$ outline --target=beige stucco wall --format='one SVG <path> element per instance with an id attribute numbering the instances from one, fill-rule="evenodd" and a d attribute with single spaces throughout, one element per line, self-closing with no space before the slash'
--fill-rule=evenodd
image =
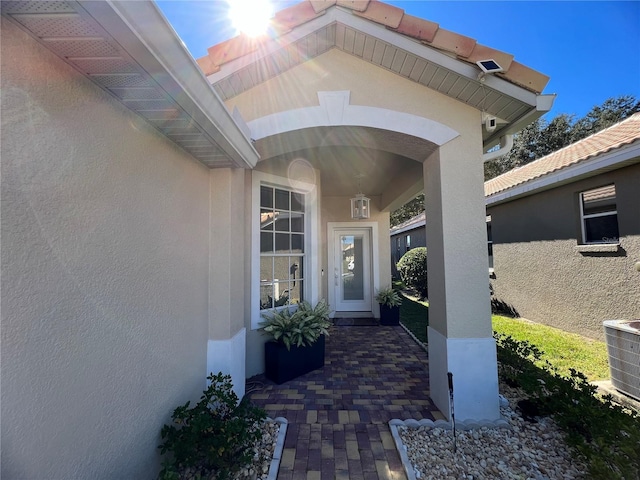
<path id="1" fill-rule="evenodd" d="M 465 148 L 470 145 L 472 149 L 471 157 L 467 156 L 467 149 L 456 153 L 456 157 L 469 157 L 466 161 L 476 162 L 471 174 L 477 176 L 477 189 L 480 203 L 478 209 L 478 224 L 484 230 L 484 216 L 482 205 L 481 119 L 480 112 L 460 102 L 336 49 L 333 49 L 227 101 L 229 109 L 237 108 L 247 122 L 275 113 L 319 105 L 318 91 L 350 91 L 350 104 L 381 108 L 421 116 L 445 125 L 469 137 L 464 142 Z M 421 167 L 418 163 L 418 168 L 408 173 L 409 179 L 404 178 L 401 172 L 381 195 L 372 197 L 372 216 L 370 220 L 378 223 L 378 251 L 373 253 L 378 257 L 379 271 L 377 283 L 382 286 L 389 285 L 391 276 L 390 247 L 388 240 L 389 212 L 380 210 L 379 205 L 389 204 L 389 200 L 381 198 L 403 194 L 395 187 L 400 183 L 411 185 L 420 180 Z M 349 197 L 323 196 L 320 188 L 322 206 L 320 220 L 320 269 L 328 272 L 327 222 L 352 222 L 349 213 Z M 256 332 L 248 331 L 247 344 L 247 374 L 260 373 L 262 363 L 261 358 L 252 358 L 251 351 L 260 351 L 265 340 Z M 328 298 L 328 275 L 320 280 L 320 298 Z M 269 171 L 268 160 L 263 158 L 256 169 Z M 464 336 L 471 336 L 479 331 L 466 325 Z M 481 332 L 490 331 L 490 326 L 482 325 Z M 488 318 L 488 298 L 481 303 L 487 306 L 486 318 Z M 486 248 L 483 240 L 479 244 L 484 252 Z M 483 317 L 480 323 L 488 323 Z M 376 79 L 369 82 L 363 79 Z M 459 319 L 460 324 L 466 320 Z"/>
<path id="2" fill-rule="evenodd" d="M 600 340 L 604 339 L 602 323 L 606 319 L 640 318 L 640 275 L 633 266 L 640 258 L 640 165 L 636 165 L 564 186 L 536 195 L 488 208 L 492 221 L 495 277 L 492 281 L 496 298 L 514 307 L 522 317 Z M 619 254 L 603 253 L 581 253 L 576 250 L 580 233 L 579 192 L 611 183 L 616 184 L 618 218 L 621 250 Z"/>
<path id="3" fill-rule="evenodd" d="M 319 106 L 317 92 L 322 91 L 350 90 L 350 104 L 383 108 L 417 115 L 437 121 L 455 129 L 461 118 L 475 114 L 480 125 L 480 112 L 464 104 L 438 92 L 427 88 L 337 49 L 332 49 L 327 52 L 257 86 L 249 91 L 228 100 L 227 105 L 232 109 L 236 106 L 247 122 L 273 113 L 310 106 Z"/>
<path id="4" fill-rule="evenodd" d="M 54 479 L 71 478 L 154 478 L 159 466 L 159 431 L 177 405 L 198 398 L 204 386 L 208 317 L 209 172 L 135 115 L 2 18 L 2 209 L 2 398 L 2 478 Z"/>

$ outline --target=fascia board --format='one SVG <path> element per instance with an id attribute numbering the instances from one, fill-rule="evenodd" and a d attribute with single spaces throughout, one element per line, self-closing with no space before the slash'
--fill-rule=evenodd
<path id="1" fill-rule="evenodd" d="M 251 143 L 236 123 L 225 105 L 205 78 L 198 66 L 156 5 L 148 1 L 123 1 L 117 0 L 101 1 L 81 0 L 77 2 L 86 10 L 169 95 L 180 105 L 227 154 L 235 165 L 242 168 L 253 168 L 259 160 L 259 155 Z"/>
<path id="2" fill-rule="evenodd" d="M 388 43 L 473 81 L 477 81 L 479 69 L 428 46 L 371 21 L 359 17 L 334 6 L 323 15 L 308 22 L 296 28 L 291 32 L 268 42 L 256 51 L 224 64 L 220 71 L 206 77 L 214 84 L 245 67 L 316 31 L 337 22 Z M 493 75 L 486 75 L 484 84 L 488 87 L 535 107 L 537 101 L 536 94 Z"/>
<path id="3" fill-rule="evenodd" d="M 487 207 L 496 205 L 530 195 L 596 175 L 603 170 L 609 170 L 614 166 L 636 158 L 640 163 L 640 140 L 632 144 L 594 157 L 557 171 L 529 181 L 502 192 L 497 193 L 485 198 L 485 203 Z"/>
<path id="4" fill-rule="evenodd" d="M 483 142 L 483 147 L 485 152 L 492 147 L 500 143 L 500 138 L 506 135 L 512 135 L 517 133 L 530 124 L 550 111 L 557 95 L 555 94 L 547 94 L 543 95 L 537 95 L 536 102 L 536 109 L 527 111 L 518 119 L 507 125 L 503 128 L 498 130 Z"/>
<path id="5" fill-rule="evenodd" d="M 390 236 L 392 236 L 404 233 L 408 231 L 411 231 L 425 226 L 426 224 L 426 220 L 424 219 L 419 220 L 419 221 L 407 226 L 400 228 L 399 229 L 394 231 L 390 231 Z"/>
<path id="6" fill-rule="evenodd" d="M 438 65 L 473 81 L 478 81 L 479 68 L 452 57 L 435 49 L 380 25 L 349 13 L 336 9 L 337 21 L 386 42 L 415 55 L 427 61 Z M 536 106 L 536 94 L 493 75 L 486 75 L 484 85 L 532 106 Z"/>

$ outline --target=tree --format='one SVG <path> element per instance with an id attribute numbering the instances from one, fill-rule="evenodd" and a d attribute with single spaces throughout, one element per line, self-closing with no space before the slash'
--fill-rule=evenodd
<path id="1" fill-rule="evenodd" d="M 601 130 L 609 127 L 640 111 L 640 101 L 633 96 L 628 95 L 615 98 L 610 98 L 604 102 L 601 106 L 594 106 L 583 118 L 579 120 L 573 125 L 571 142 L 575 142 Z"/>
<path id="2" fill-rule="evenodd" d="M 538 119 L 527 126 L 514 137 L 514 145 L 510 152 L 485 164 L 484 169 L 485 180 L 489 180 L 510 170 L 519 167 L 550 154 L 588 136 L 617 123 L 640 111 L 640 101 L 631 95 L 608 98 L 602 105 L 596 105 L 583 117 L 577 120 L 573 114 L 561 114 L 548 121 L 542 118 Z M 395 226 L 424 211 L 424 194 L 420 194 L 402 207 L 391 213 L 391 227 Z"/>
<path id="3" fill-rule="evenodd" d="M 420 194 L 390 214 L 390 226 L 393 227 L 400 224 L 409 219 L 423 212 L 425 208 L 424 205 L 424 194 Z"/>
<path id="4" fill-rule="evenodd" d="M 603 129 L 611 126 L 640 111 L 640 101 L 633 96 L 628 95 L 615 98 L 610 98 L 601 105 L 595 106 L 583 117 L 576 121 L 573 114 L 561 114 L 555 117 L 549 122 L 541 118 L 535 121 L 526 127 L 514 137 L 514 145 L 511 151 L 505 155 L 485 164 L 485 181 L 493 178 L 514 168 L 522 166 L 556 151 Z"/>

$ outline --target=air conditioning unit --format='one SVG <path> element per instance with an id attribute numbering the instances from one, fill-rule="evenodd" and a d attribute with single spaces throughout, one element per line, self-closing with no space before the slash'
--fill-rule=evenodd
<path id="1" fill-rule="evenodd" d="M 608 352 L 611 380 L 612 386 L 621 392 L 640 400 L 640 319 L 635 320 L 609 320 L 603 322 Z"/>

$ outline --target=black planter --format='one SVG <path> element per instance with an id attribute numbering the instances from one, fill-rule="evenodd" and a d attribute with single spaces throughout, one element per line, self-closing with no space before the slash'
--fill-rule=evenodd
<path id="1" fill-rule="evenodd" d="M 380 304 L 380 324 L 386 326 L 395 325 L 399 325 L 400 311 L 400 306 L 390 307 L 384 304 Z"/>
<path id="2" fill-rule="evenodd" d="M 283 343 L 267 342 L 265 345 L 265 376 L 277 384 L 281 384 L 302 375 L 324 366 L 325 350 L 325 339 L 323 334 L 317 342 L 310 346 L 301 347 L 293 346 L 289 351 Z"/>

